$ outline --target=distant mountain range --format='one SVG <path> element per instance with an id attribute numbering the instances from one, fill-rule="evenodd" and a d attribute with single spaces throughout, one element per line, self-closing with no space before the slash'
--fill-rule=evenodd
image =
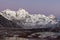
<path id="1" fill-rule="evenodd" d="M 29 14 L 26 10 L 22 9 L 20 9 L 17 11 L 13 11 L 9 9 L 7 9 L 5 10 L 0 12 L 0 32 L 1 30 L 0 35 L 2 36 L 6 36 L 11 37 L 17 35 L 19 37 L 32 38 L 60 38 L 60 20 L 57 19 L 54 15 L 46 16 L 42 14 Z M 59 34 L 58 35 L 58 33 L 59 33 Z"/>
<path id="2" fill-rule="evenodd" d="M 54 15 L 46 16 L 42 14 L 31 14 L 29 13 L 25 10 L 20 8 L 18 11 L 13 11 L 9 9 L 7 9 L 3 11 L 0 12 L 0 26 L 13 27 L 19 27 L 19 26 L 25 29 L 40 28 L 44 28 L 53 27 L 53 28 L 58 26 L 59 28 L 60 22 L 59 24 L 59 19 L 58 21 Z"/>

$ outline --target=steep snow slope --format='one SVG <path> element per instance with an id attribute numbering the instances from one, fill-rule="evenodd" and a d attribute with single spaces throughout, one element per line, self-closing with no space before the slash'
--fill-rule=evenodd
<path id="1" fill-rule="evenodd" d="M 1 15 L 7 19 L 17 23 L 19 25 L 25 28 L 39 28 L 43 25 L 44 26 L 48 24 L 49 24 L 53 25 L 58 23 L 55 16 L 54 15 L 46 16 L 42 14 L 29 14 L 26 10 L 22 9 L 20 9 L 17 11 L 13 11 L 9 9 L 7 9 L 5 10 L 0 12 L 0 16 Z"/>

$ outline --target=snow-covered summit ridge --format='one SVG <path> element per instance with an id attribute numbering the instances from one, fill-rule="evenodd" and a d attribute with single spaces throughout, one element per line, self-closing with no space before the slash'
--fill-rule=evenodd
<path id="1" fill-rule="evenodd" d="M 9 9 L 7 9 L 5 10 L 0 12 L 0 16 L 1 15 L 7 19 L 13 21 L 17 22 L 17 24 L 23 24 L 25 26 L 32 26 L 41 25 L 45 25 L 49 23 L 50 24 L 55 24 L 59 22 L 56 21 L 56 17 L 53 15 L 46 16 L 41 14 L 29 14 L 26 10 L 22 9 L 20 9 L 17 11 L 13 11 Z"/>

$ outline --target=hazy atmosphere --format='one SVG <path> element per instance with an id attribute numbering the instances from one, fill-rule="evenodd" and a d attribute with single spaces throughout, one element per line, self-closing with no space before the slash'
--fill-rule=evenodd
<path id="1" fill-rule="evenodd" d="M 29 12 L 32 13 L 38 13 L 48 15 L 53 14 L 59 18 L 60 14 L 60 0 L 0 0 L 0 11 L 5 9 L 18 10 L 19 8 L 23 8 Z"/>
<path id="2" fill-rule="evenodd" d="M 0 40 L 60 40 L 60 0 L 0 0 Z"/>

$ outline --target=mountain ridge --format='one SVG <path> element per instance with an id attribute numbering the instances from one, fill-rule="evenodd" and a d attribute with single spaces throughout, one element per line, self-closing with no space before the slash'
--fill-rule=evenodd
<path id="1" fill-rule="evenodd" d="M 40 28 L 45 26 L 46 25 L 54 25 L 58 23 L 58 22 L 55 16 L 54 15 L 46 16 L 42 14 L 32 14 L 28 13 L 25 9 L 20 9 L 17 11 L 13 11 L 9 9 L 7 9 L 5 10 L 0 12 L 0 16 L 1 15 L 5 18 L 16 23 L 18 25 L 22 26 L 24 28 Z"/>

